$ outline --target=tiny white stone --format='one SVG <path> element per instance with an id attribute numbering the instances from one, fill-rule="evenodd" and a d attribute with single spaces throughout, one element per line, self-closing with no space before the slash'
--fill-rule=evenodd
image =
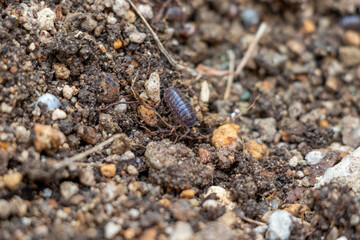
<path id="1" fill-rule="evenodd" d="M 326 152 L 322 151 L 312 151 L 308 153 L 305 157 L 306 160 L 308 165 L 314 165 L 318 163 L 326 156 Z"/>
<path id="2" fill-rule="evenodd" d="M 69 100 L 71 99 L 74 93 L 74 91 L 69 85 L 65 85 L 62 91 L 64 97 Z"/>
<path id="3" fill-rule="evenodd" d="M 56 18 L 56 14 L 49 8 L 44 8 L 44 9 L 37 13 L 38 17 L 38 19 L 41 31 L 42 30 L 51 30 L 54 26 L 54 22 Z"/>
<path id="4" fill-rule="evenodd" d="M 290 234 L 295 222 L 299 221 L 287 211 L 279 210 L 281 211 L 276 211 L 271 214 L 269 218 L 269 222 L 268 229 L 266 233 L 266 239 L 273 240 L 284 240 L 289 238 Z"/>
<path id="5" fill-rule="evenodd" d="M 299 162 L 299 158 L 296 156 L 292 157 L 289 161 L 289 166 L 294 167 L 296 167 L 297 166 Z"/>
<path id="6" fill-rule="evenodd" d="M 149 79 L 146 81 L 145 86 L 146 92 L 148 96 L 154 103 L 158 103 L 160 100 L 160 78 L 158 73 L 157 72 L 153 72 L 152 74 L 151 72 Z"/>
<path id="7" fill-rule="evenodd" d="M 209 85 L 207 81 L 203 81 L 201 85 L 201 89 L 200 96 L 201 101 L 205 103 L 209 102 L 210 96 L 210 90 Z"/>
<path id="8" fill-rule="evenodd" d="M 115 0 L 114 4 L 112 8 L 113 10 L 118 16 L 123 17 L 125 14 L 130 8 L 130 7 L 127 1 L 125 0 Z"/>
<path id="9" fill-rule="evenodd" d="M 120 160 L 123 161 L 131 160 L 135 158 L 135 154 L 134 153 L 130 151 L 127 151 L 120 156 Z"/>
<path id="10" fill-rule="evenodd" d="M 64 111 L 57 108 L 57 109 L 54 110 L 52 114 L 52 120 L 61 120 L 66 118 L 67 116 L 67 115 Z"/>
<path id="11" fill-rule="evenodd" d="M 186 222 L 178 221 L 175 226 L 174 230 L 169 239 L 172 240 L 186 240 L 190 239 L 193 234 L 193 230 L 190 224 Z"/>
<path id="12" fill-rule="evenodd" d="M 145 40 L 146 36 L 146 34 L 139 32 L 135 31 L 137 32 L 132 32 L 129 36 L 130 41 L 135 43 L 139 43 L 139 44 L 143 42 Z"/>
<path id="13" fill-rule="evenodd" d="M 120 113 L 125 113 L 127 110 L 127 104 L 119 104 L 115 106 L 114 109 L 116 111 Z M 120 101 L 121 102 L 126 102 L 126 99 L 125 98 L 121 98 Z"/>
<path id="14" fill-rule="evenodd" d="M 146 5 L 140 4 L 137 6 L 140 13 L 147 19 L 152 19 L 153 17 L 153 13 L 152 9 L 150 5 Z"/>
<path id="15" fill-rule="evenodd" d="M 105 225 L 104 229 L 105 231 L 105 238 L 110 239 L 114 238 L 118 233 L 121 229 L 121 226 L 113 222 L 109 222 Z"/>

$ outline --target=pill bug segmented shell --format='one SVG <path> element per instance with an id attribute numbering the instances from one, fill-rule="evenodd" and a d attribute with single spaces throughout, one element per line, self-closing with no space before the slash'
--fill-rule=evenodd
<path id="1" fill-rule="evenodd" d="M 172 114 L 173 114 L 176 121 L 181 124 L 189 128 L 194 126 L 196 122 L 196 115 L 192 107 L 189 102 L 183 94 L 179 92 L 179 90 L 174 87 L 170 87 L 166 89 L 165 88 L 164 96 L 164 100 L 171 110 Z"/>

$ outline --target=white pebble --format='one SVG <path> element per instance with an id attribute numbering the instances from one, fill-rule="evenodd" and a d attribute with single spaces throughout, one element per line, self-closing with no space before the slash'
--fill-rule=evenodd
<path id="1" fill-rule="evenodd" d="M 132 165 L 130 165 L 127 167 L 127 171 L 130 175 L 134 175 L 135 176 L 139 174 L 138 170 Z"/>
<path id="2" fill-rule="evenodd" d="M 67 116 L 67 115 L 64 111 L 59 109 L 55 109 L 52 114 L 52 120 L 61 120 L 66 118 Z"/>
<path id="3" fill-rule="evenodd" d="M 190 224 L 186 222 L 178 221 L 175 226 L 174 230 L 169 239 L 172 240 L 182 240 L 191 239 L 191 238 L 193 234 L 193 230 Z"/>
<path id="4" fill-rule="evenodd" d="M 149 79 L 146 81 L 145 86 L 146 92 L 148 96 L 154 103 L 158 103 L 160 100 L 160 78 L 158 73 L 157 72 L 153 72 L 152 74 L 151 72 Z"/>
<path id="5" fill-rule="evenodd" d="M 71 197 L 77 193 L 78 193 L 79 189 L 77 184 L 73 182 L 67 181 L 66 181 L 60 184 L 60 192 L 62 197 L 66 200 L 70 199 Z"/>
<path id="6" fill-rule="evenodd" d="M 47 93 L 43 95 L 37 100 L 36 105 L 38 108 L 38 104 L 41 103 L 46 105 L 48 107 L 45 109 L 49 110 L 52 110 L 60 107 L 60 102 L 57 97 L 51 94 Z"/>
<path id="7" fill-rule="evenodd" d="M 147 19 L 152 19 L 153 17 L 153 13 L 152 9 L 150 5 L 146 5 L 140 4 L 139 6 L 138 4 L 138 9 L 141 14 Z"/>
<path id="8" fill-rule="evenodd" d="M 130 151 L 127 151 L 121 155 L 119 160 L 121 161 L 125 161 L 134 159 L 135 157 L 134 153 Z"/>
<path id="9" fill-rule="evenodd" d="M 305 157 L 306 160 L 308 165 L 314 165 L 318 163 L 326 156 L 326 152 L 322 151 L 311 151 L 313 152 L 309 152 Z"/>
<path id="10" fill-rule="evenodd" d="M 112 8 L 113 10 L 117 15 L 121 17 L 125 15 L 125 14 L 130 8 L 130 7 L 126 0 L 115 0 L 115 2 Z"/>
<path id="11" fill-rule="evenodd" d="M 145 40 L 146 36 L 146 34 L 138 32 L 132 32 L 129 36 L 130 41 L 135 43 L 139 43 L 139 44 L 143 42 Z"/>
<path id="12" fill-rule="evenodd" d="M 282 211 L 276 211 L 271 214 L 269 218 L 269 224 L 268 229 L 266 233 L 266 239 L 273 240 L 284 240 L 289 238 L 291 233 L 291 231 L 294 225 L 298 220 L 288 212 L 286 211 L 280 210 Z"/>
<path id="13" fill-rule="evenodd" d="M 203 81 L 201 85 L 201 89 L 200 96 L 201 101 L 205 103 L 209 102 L 210 96 L 210 90 L 209 85 L 207 81 Z"/>
<path id="14" fill-rule="evenodd" d="M 127 104 L 119 104 L 115 106 L 114 109 L 116 111 L 120 113 L 125 113 L 127 110 Z M 121 98 L 120 101 L 121 102 L 126 102 L 126 99 L 125 98 Z"/>
<path id="15" fill-rule="evenodd" d="M 41 31 L 42 30 L 51 30 L 54 26 L 54 22 L 56 18 L 56 14 L 49 8 L 46 8 L 37 13 L 38 17 L 38 19 Z"/>
<path id="16" fill-rule="evenodd" d="M 30 131 L 29 131 L 23 126 L 17 126 L 15 130 L 15 135 L 18 141 L 21 142 L 25 143 L 29 141 L 30 137 Z"/>
<path id="17" fill-rule="evenodd" d="M 292 157 L 289 161 L 289 166 L 294 167 L 296 167 L 301 159 L 300 159 L 296 156 Z"/>
<path id="18" fill-rule="evenodd" d="M 105 238 L 110 239 L 114 238 L 118 233 L 121 229 L 121 226 L 113 222 L 108 222 L 105 226 L 104 231 L 105 229 Z"/>
<path id="19" fill-rule="evenodd" d="M 112 12 L 110 13 L 109 14 L 107 18 L 107 23 L 111 25 L 116 23 L 117 21 L 117 19 L 115 18 L 113 13 Z"/>
<path id="20" fill-rule="evenodd" d="M 9 105 L 4 102 L 2 102 L 1 107 L 1 112 L 6 113 L 11 113 L 13 109 L 13 107 Z"/>
<path id="21" fill-rule="evenodd" d="M 68 85 L 65 85 L 62 92 L 64 97 L 65 98 L 69 100 L 71 99 L 74 94 L 74 90 Z"/>

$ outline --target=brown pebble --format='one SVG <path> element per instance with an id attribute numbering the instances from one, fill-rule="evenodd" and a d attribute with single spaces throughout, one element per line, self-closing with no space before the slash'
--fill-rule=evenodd
<path id="1" fill-rule="evenodd" d="M 353 46 L 359 46 L 360 44 L 360 34 L 354 31 L 353 31 L 350 30 L 345 32 L 343 40 L 346 45 Z"/>
<path id="2" fill-rule="evenodd" d="M 10 72 L 10 73 L 14 74 L 18 72 L 18 68 L 16 66 L 12 66 L 12 68 L 11 66 L 9 70 Z"/>
<path id="3" fill-rule="evenodd" d="M 6 188 L 10 190 L 16 190 L 19 186 L 22 180 L 22 174 L 18 172 L 14 172 L 6 174 L 3 177 L 3 181 L 4 183 Z"/>
<path id="4" fill-rule="evenodd" d="M 68 79 L 70 75 L 70 72 L 68 68 L 63 64 L 62 64 L 57 63 L 53 65 L 55 73 L 56 78 L 63 79 Z"/>
<path id="5" fill-rule="evenodd" d="M 55 149 L 63 145 L 66 139 L 65 135 L 60 131 L 48 125 L 35 124 L 34 129 L 34 134 L 35 132 L 34 143 L 35 149 L 40 152 L 44 150 L 49 150 L 54 148 Z"/>
<path id="6" fill-rule="evenodd" d="M 146 229 L 143 233 L 141 237 L 138 239 L 143 240 L 155 240 L 157 235 L 157 233 L 156 229 L 152 228 L 148 229 Z"/>
<path id="7" fill-rule="evenodd" d="M 114 164 L 109 164 L 105 165 L 102 165 L 100 169 L 101 174 L 105 177 L 110 178 L 114 177 L 116 173 L 116 165 Z"/>
<path id="8" fill-rule="evenodd" d="M 211 153 L 207 150 L 203 148 L 200 148 L 198 151 L 200 157 L 200 161 L 205 164 L 208 163 L 212 162 L 211 161 Z"/>
<path id="9" fill-rule="evenodd" d="M 253 158 L 257 160 L 261 160 L 266 156 L 268 155 L 268 150 L 265 144 L 260 144 L 255 140 L 251 140 L 253 141 L 246 142 L 244 145 L 244 151 L 245 151 L 250 154 Z"/>
<path id="10" fill-rule="evenodd" d="M 114 74 L 102 73 L 101 88 L 102 86 L 102 95 L 101 100 L 105 103 L 110 103 L 114 102 L 118 100 L 120 96 L 120 87 L 118 79 L 116 75 L 117 74 Z"/>
<path id="11" fill-rule="evenodd" d="M 216 148 L 225 147 L 229 146 L 235 148 L 239 145 L 240 139 L 237 133 L 237 131 L 241 127 L 235 124 L 226 124 L 221 126 L 213 132 L 212 143 Z"/>
<path id="12" fill-rule="evenodd" d="M 113 41 L 113 46 L 115 50 L 116 50 L 120 49 L 123 45 L 122 41 L 119 39 L 115 39 L 114 43 Z"/>
<path id="13" fill-rule="evenodd" d="M 316 27 L 313 21 L 312 21 L 308 19 L 307 19 L 303 21 L 303 25 L 301 29 L 302 32 L 308 34 L 315 32 L 316 28 Z"/>
<path id="14" fill-rule="evenodd" d="M 196 192 L 194 189 L 185 189 L 187 190 L 183 190 L 180 194 L 180 198 L 184 198 L 191 199 L 193 198 Z"/>
<path id="15" fill-rule="evenodd" d="M 104 45 L 100 44 L 99 47 L 100 51 L 103 53 L 107 52 L 106 51 L 106 47 L 105 49 Z"/>
<path id="16" fill-rule="evenodd" d="M 134 238 L 136 235 L 136 233 L 134 229 L 130 228 L 126 229 L 123 233 L 123 235 L 125 239 L 129 239 L 129 240 Z"/>
<path id="17" fill-rule="evenodd" d="M 171 203 L 170 200 L 169 200 L 165 198 L 161 199 L 158 201 L 158 204 L 162 206 L 167 208 L 170 207 Z"/>
<path id="18" fill-rule="evenodd" d="M 149 126 L 153 127 L 156 126 L 156 125 L 158 121 L 157 116 L 154 110 L 148 109 L 142 105 L 141 104 L 138 108 L 138 113 L 140 114 L 140 118 Z"/>
<path id="19" fill-rule="evenodd" d="M 82 169 L 80 173 L 80 183 L 84 185 L 89 187 L 90 186 L 94 186 L 96 184 L 95 179 L 95 177 L 92 171 L 93 170 L 87 169 Z"/>
<path id="20" fill-rule="evenodd" d="M 87 143 L 94 145 L 97 143 L 98 138 L 94 128 L 89 126 L 87 126 L 81 125 L 78 130 L 78 134 L 80 135 L 81 139 Z"/>

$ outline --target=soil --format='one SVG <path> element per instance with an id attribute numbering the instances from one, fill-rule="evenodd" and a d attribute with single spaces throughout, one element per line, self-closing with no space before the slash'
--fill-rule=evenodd
<path id="1" fill-rule="evenodd" d="M 30 1 L 0 0 L 0 239 L 273 239 L 264 226 L 270 226 L 269 216 L 277 210 L 287 211 L 297 218 L 290 230 L 289 239 L 335 239 L 341 236 L 357 240 L 360 236 L 360 198 L 349 188 L 335 183 L 314 189 L 317 178 L 360 144 L 356 131 L 359 127 L 360 55 L 360 21 L 353 17 L 350 25 L 338 24 L 343 17 L 359 14 L 359 1 L 265 0 L 232 0 L 212 1 L 202 0 L 134 1 L 178 66 L 171 64 L 161 50 L 144 22 L 127 2 L 120 0 Z M 165 89 L 174 86 L 189 100 L 197 119 L 189 134 L 180 139 L 188 129 L 169 108 L 163 94 Z M 223 100 L 229 75 L 230 53 L 235 54 L 235 67 L 239 64 L 262 22 L 266 22 L 268 28 L 241 74 L 235 76 L 229 99 Z M 228 137 L 231 146 L 217 146 L 212 137 L 214 130 L 229 123 L 237 125 L 235 139 Z M 116 140 L 62 167 L 56 167 L 65 160 L 91 149 L 117 134 L 122 134 Z M 324 152 L 326 156 L 314 163 L 306 156 L 313 151 Z M 56 99 L 40 101 L 39 96 L 51 93 Z"/>

